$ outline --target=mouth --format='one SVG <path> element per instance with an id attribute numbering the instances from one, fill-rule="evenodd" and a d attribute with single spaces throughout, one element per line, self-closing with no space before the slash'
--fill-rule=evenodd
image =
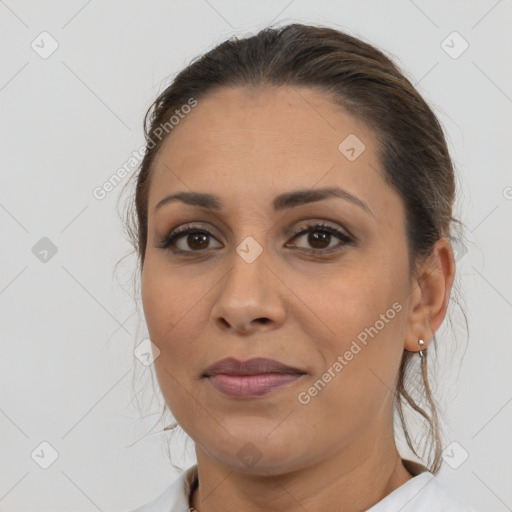
<path id="1" fill-rule="evenodd" d="M 277 360 L 265 358 L 253 358 L 246 361 L 240 361 L 232 357 L 228 357 L 217 362 L 207 368 L 201 376 L 208 377 L 218 374 L 233 375 L 241 376 L 267 374 L 267 373 L 284 374 L 305 374 L 306 372 L 302 370 L 285 364 Z"/>
<path id="2" fill-rule="evenodd" d="M 286 374 L 270 373 L 250 375 L 239 375 L 217 374 L 207 377 L 206 378 L 215 390 L 230 398 L 243 399 L 247 399 L 261 397 L 267 395 L 280 389 L 288 387 L 302 378 L 306 374 L 290 373 Z"/>
<path id="3" fill-rule="evenodd" d="M 230 398 L 245 399 L 260 397 L 292 385 L 307 374 L 307 372 L 272 359 L 264 358 L 254 358 L 244 362 L 238 360 L 234 358 L 226 358 L 208 367 L 202 375 L 211 385 L 215 390 Z"/>

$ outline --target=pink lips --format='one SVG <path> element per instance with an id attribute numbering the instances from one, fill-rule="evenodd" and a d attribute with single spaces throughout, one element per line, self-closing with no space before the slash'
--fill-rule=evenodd
<path id="1" fill-rule="evenodd" d="M 252 398 L 262 396 L 279 389 L 290 385 L 305 375 L 304 371 L 267 358 L 254 358 L 244 362 L 239 361 L 233 358 L 226 358 L 207 368 L 203 375 L 216 390 L 231 398 Z"/>

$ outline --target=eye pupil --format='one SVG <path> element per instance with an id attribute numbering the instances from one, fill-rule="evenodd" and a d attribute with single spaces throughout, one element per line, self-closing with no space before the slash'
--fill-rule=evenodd
<path id="1" fill-rule="evenodd" d="M 204 233 L 191 233 L 193 234 L 189 234 L 187 238 L 188 238 L 187 242 L 190 248 L 195 249 L 202 249 L 207 248 L 208 244 L 208 235 Z M 195 246 L 197 241 L 199 246 Z"/>
<path id="2" fill-rule="evenodd" d="M 330 233 L 325 232 L 321 231 L 311 231 L 309 234 L 308 241 L 313 247 L 317 248 L 324 248 L 328 246 L 330 241 Z M 322 242 L 324 242 L 327 241 L 327 245 L 322 245 Z M 319 241 L 320 243 L 320 247 L 316 245 Z"/>

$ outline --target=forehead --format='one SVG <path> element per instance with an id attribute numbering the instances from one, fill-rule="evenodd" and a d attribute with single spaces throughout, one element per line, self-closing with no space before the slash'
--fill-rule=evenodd
<path id="1" fill-rule="evenodd" d="M 326 93 L 314 89 L 291 87 L 264 87 L 256 88 L 238 87 L 236 88 L 222 88 L 200 99 L 197 106 L 174 129 L 163 145 L 161 153 L 172 153 L 175 161 L 197 157 L 189 151 L 191 145 L 199 152 L 229 151 L 243 148 L 247 151 L 265 149 L 265 153 L 277 150 L 300 154 L 314 151 L 313 145 L 328 157 L 339 156 L 338 145 L 349 133 L 357 134 L 364 142 L 367 148 L 372 151 L 374 135 L 370 131 L 360 120 L 350 114 L 342 107 L 334 103 Z"/>
<path id="2" fill-rule="evenodd" d="M 199 99 L 197 105 L 172 131 L 163 144 L 153 165 L 153 174 L 149 197 L 149 209 L 156 204 L 166 192 L 188 190 L 211 192 L 226 198 L 266 199 L 269 204 L 274 195 L 290 190 L 320 186 L 342 186 L 355 194 L 366 196 L 366 202 L 382 201 L 382 188 L 387 186 L 382 176 L 376 150 L 377 141 L 372 131 L 361 121 L 333 102 L 327 94 L 318 90 L 306 88 L 279 87 L 245 88 L 222 88 Z"/>

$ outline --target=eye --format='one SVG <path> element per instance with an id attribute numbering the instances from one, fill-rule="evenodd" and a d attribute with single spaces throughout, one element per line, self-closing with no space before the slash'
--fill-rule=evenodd
<path id="1" fill-rule="evenodd" d="M 192 253 L 210 249 L 209 245 L 210 239 L 215 240 L 211 234 L 207 230 L 188 225 L 181 228 L 178 228 L 169 234 L 161 243 L 158 247 L 167 249 L 174 253 Z M 223 247 L 220 245 L 216 247 Z"/>
<path id="2" fill-rule="evenodd" d="M 306 252 L 314 254 L 328 254 L 339 251 L 343 245 L 350 244 L 354 242 L 352 238 L 341 230 L 329 225 L 321 223 L 316 223 L 318 224 L 311 225 L 300 231 L 294 236 L 293 240 L 303 238 L 306 243 L 310 245 L 313 249 L 305 248 L 299 248 L 305 250 Z M 331 244 L 333 236 L 338 238 L 339 242 L 332 245 Z"/>

